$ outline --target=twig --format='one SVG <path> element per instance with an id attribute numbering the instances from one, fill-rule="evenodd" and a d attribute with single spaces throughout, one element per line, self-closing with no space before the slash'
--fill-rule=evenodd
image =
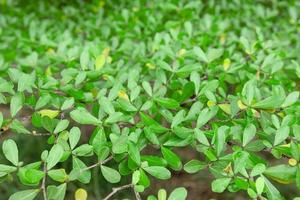
<path id="1" fill-rule="evenodd" d="M 107 195 L 103 200 L 107 200 L 111 198 L 114 194 L 120 191 L 128 188 L 133 187 L 133 185 L 132 184 L 128 184 L 126 185 L 125 185 L 118 187 L 112 189 L 112 192 Z"/>
<path id="2" fill-rule="evenodd" d="M 133 188 L 134 190 L 135 195 L 136 199 L 137 200 L 141 200 L 141 197 L 139 193 Z"/>
<path id="3" fill-rule="evenodd" d="M 112 159 L 114 157 L 112 156 L 108 157 L 108 158 L 104 160 L 89 166 L 81 170 L 80 169 L 80 173 L 82 173 L 84 171 L 94 168 L 98 166 L 106 163 Z"/>
<path id="4" fill-rule="evenodd" d="M 41 188 L 43 192 L 43 194 L 44 200 L 48 200 L 46 189 L 46 178 L 47 174 L 45 173 L 47 173 L 46 162 L 44 162 L 43 170 L 45 174 L 43 178 Z"/>

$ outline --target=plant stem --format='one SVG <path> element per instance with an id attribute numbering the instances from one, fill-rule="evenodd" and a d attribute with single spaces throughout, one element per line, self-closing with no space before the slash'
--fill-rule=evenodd
<path id="1" fill-rule="evenodd" d="M 41 188 L 43 192 L 43 194 L 44 200 L 48 200 L 46 189 L 46 178 L 47 174 L 45 173 L 47 173 L 46 162 L 44 162 L 43 170 L 45 174 L 43 178 Z"/>
<path id="2" fill-rule="evenodd" d="M 108 157 L 108 158 L 104 160 L 89 166 L 81 170 L 81 172 L 94 168 L 98 166 L 106 163 L 112 159 L 114 157 L 112 156 Z"/>
<path id="3" fill-rule="evenodd" d="M 126 185 L 125 185 L 118 187 L 112 189 L 112 192 L 107 195 L 103 200 L 107 200 L 111 198 L 114 194 L 120 191 L 128 188 L 133 187 L 133 185 L 132 184 L 128 184 Z"/>

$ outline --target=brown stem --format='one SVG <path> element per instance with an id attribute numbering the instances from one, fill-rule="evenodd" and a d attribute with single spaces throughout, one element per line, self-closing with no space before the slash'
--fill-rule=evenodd
<path id="1" fill-rule="evenodd" d="M 108 157 L 108 158 L 104 160 L 89 166 L 79 171 L 81 172 L 94 168 L 98 166 L 106 163 L 112 159 L 114 157 L 112 156 Z"/>
<path id="2" fill-rule="evenodd" d="M 47 173 L 46 162 L 44 162 L 43 170 L 45 174 L 42 181 L 41 188 L 43 192 L 43 194 L 44 200 L 48 200 L 46 189 L 46 178 L 47 174 L 45 173 Z"/>
<path id="3" fill-rule="evenodd" d="M 128 184 L 126 185 L 125 185 L 118 187 L 112 189 L 112 192 L 107 195 L 103 200 L 107 200 L 111 198 L 114 194 L 120 191 L 128 188 L 133 187 L 133 185 L 132 184 Z"/>

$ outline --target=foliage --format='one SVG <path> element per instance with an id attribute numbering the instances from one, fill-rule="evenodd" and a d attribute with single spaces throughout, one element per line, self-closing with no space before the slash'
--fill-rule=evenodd
<path id="1" fill-rule="evenodd" d="M 5 0 L 1 2 L 0 27 L 0 124 L 3 156 L 7 159 L 0 164 L 0 182 L 18 180 L 26 188 L 11 194 L 9 200 L 22 199 L 64 199 L 68 186 L 75 181 L 85 185 L 92 184 L 95 172 L 101 174 L 102 181 L 116 185 L 111 192 L 107 191 L 103 199 L 110 199 L 119 191 L 131 188 L 136 198 L 140 200 L 144 190 L 150 187 L 153 178 L 161 180 L 171 179 L 176 170 L 192 174 L 206 169 L 215 177 L 210 186 L 213 192 L 244 192 L 252 199 L 285 199 L 274 183 L 300 185 L 300 154 L 299 149 L 300 133 L 299 108 L 300 48 L 299 37 L 300 23 L 299 14 L 300 6 L 299 1 L 189 1 L 181 0 L 125 1 L 75 2 L 53 1 L 20 2 Z M 47 142 L 43 150 L 33 152 L 41 158 L 33 159 L 24 151 L 26 144 L 17 139 L 24 136 L 28 142 L 37 135 Z M 148 196 L 148 200 L 185 200 L 188 195 L 186 188 L 179 187 L 169 194 L 162 188 L 156 196 Z M 187 146 L 201 155 L 188 160 L 179 153 Z M 79 188 L 75 195 L 76 199 L 86 199 L 88 194 L 84 189 Z M 155 149 L 150 155 L 146 149 Z"/>

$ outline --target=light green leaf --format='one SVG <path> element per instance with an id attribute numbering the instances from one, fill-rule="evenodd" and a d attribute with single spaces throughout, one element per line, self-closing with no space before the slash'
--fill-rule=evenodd
<path id="1" fill-rule="evenodd" d="M 32 200 L 36 197 L 40 190 L 38 189 L 29 189 L 31 190 L 26 190 L 20 191 L 15 193 L 9 197 L 9 200 Z"/>
<path id="2" fill-rule="evenodd" d="M 224 190 L 225 192 L 225 190 L 229 184 L 231 180 L 231 178 L 221 178 L 217 179 L 213 181 L 211 187 L 212 185 L 212 190 L 213 192 L 222 193 Z"/>
<path id="3" fill-rule="evenodd" d="M 205 163 L 198 160 L 190 160 L 189 162 L 184 165 L 184 170 L 189 173 L 195 173 L 206 167 L 206 164 Z"/>
<path id="4" fill-rule="evenodd" d="M 262 194 L 262 193 L 264 189 L 264 178 L 262 177 L 260 177 L 256 179 L 255 183 L 257 194 L 260 194 L 258 195 Z"/>
<path id="5" fill-rule="evenodd" d="M 297 102 L 299 98 L 299 95 L 300 93 L 297 91 L 290 93 L 286 98 L 282 105 L 280 106 L 284 108 L 292 105 L 296 102 Z"/>
<path id="6" fill-rule="evenodd" d="M 74 148 L 77 144 L 79 141 L 81 134 L 80 129 L 77 127 L 73 127 L 70 131 L 69 136 L 69 141 L 71 150 L 72 149 L 74 149 Z"/>
<path id="7" fill-rule="evenodd" d="M 171 178 L 171 173 L 167 168 L 159 166 L 148 166 L 150 167 L 145 167 L 143 168 L 146 172 L 155 177 L 159 179 L 164 180 Z"/>
<path id="8" fill-rule="evenodd" d="M 255 137 L 256 131 L 256 127 L 252 124 L 248 124 L 250 125 L 247 125 L 243 132 L 243 146 L 245 146 Z"/>
<path id="9" fill-rule="evenodd" d="M 7 160 L 8 160 L 13 164 L 16 166 L 18 166 L 19 161 L 18 154 L 18 149 L 16 144 L 12 139 L 8 139 L 3 142 L 2 147 L 3 153 Z"/>
<path id="10" fill-rule="evenodd" d="M 54 130 L 55 135 L 56 134 L 63 131 L 64 130 L 68 127 L 69 123 L 69 121 L 65 119 L 60 121 L 59 122 Z"/>
<path id="11" fill-rule="evenodd" d="M 10 107 L 11 116 L 14 117 L 15 117 L 15 116 L 21 109 L 23 105 L 24 99 L 24 95 L 22 93 L 18 93 L 16 94 L 11 98 Z"/>
<path id="12" fill-rule="evenodd" d="M 275 146 L 283 142 L 289 135 L 290 130 L 288 126 L 284 126 L 286 127 L 282 127 L 276 131 L 275 135 L 274 146 Z"/>
<path id="13" fill-rule="evenodd" d="M 175 109 L 179 107 L 180 106 L 178 102 L 176 100 L 168 98 L 155 98 L 155 101 L 161 106 L 168 109 Z"/>
<path id="14" fill-rule="evenodd" d="M 106 113 L 110 115 L 114 113 L 115 111 L 115 110 L 111 102 L 108 98 L 104 96 L 100 96 L 99 99 L 99 103 L 101 108 L 103 108 L 103 109 Z"/>
<path id="15" fill-rule="evenodd" d="M 165 147 L 162 146 L 161 149 L 162 154 L 164 158 L 167 162 L 169 166 L 173 169 L 178 171 L 179 170 L 182 168 L 182 163 L 179 157 L 173 152 L 169 149 Z"/>
<path id="16" fill-rule="evenodd" d="M 140 165 L 141 160 L 140 155 L 139 149 L 138 149 L 137 145 L 130 141 L 129 143 L 128 141 L 128 153 L 132 160 L 138 165 Z"/>
<path id="17" fill-rule="evenodd" d="M 70 112 L 70 115 L 73 120 L 80 124 L 82 124 L 89 125 L 87 124 L 93 125 L 97 125 L 101 124 L 101 121 L 89 113 L 86 109 L 82 108 L 77 108 L 77 109 Z"/>
<path id="18" fill-rule="evenodd" d="M 57 164 L 62 157 L 64 152 L 63 147 L 59 144 L 55 144 L 51 149 L 49 153 L 46 161 L 47 165 L 47 170 L 49 170 Z"/>
<path id="19" fill-rule="evenodd" d="M 187 197 L 187 191 L 184 187 L 181 187 L 177 188 L 171 192 L 170 197 L 169 195 L 168 200 L 185 200 Z"/>
<path id="20" fill-rule="evenodd" d="M 120 182 L 121 178 L 121 176 L 118 171 L 112 168 L 108 167 L 102 165 L 101 168 L 101 170 L 102 174 L 107 181 L 111 183 L 116 183 Z"/>
<path id="21" fill-rule="evenodd" d="M 75 101 L 73 97 L 66 99 L 63 103 L 61 107 L 61 110 L 66 110 L 72 107 L 73 106 Z"/>

